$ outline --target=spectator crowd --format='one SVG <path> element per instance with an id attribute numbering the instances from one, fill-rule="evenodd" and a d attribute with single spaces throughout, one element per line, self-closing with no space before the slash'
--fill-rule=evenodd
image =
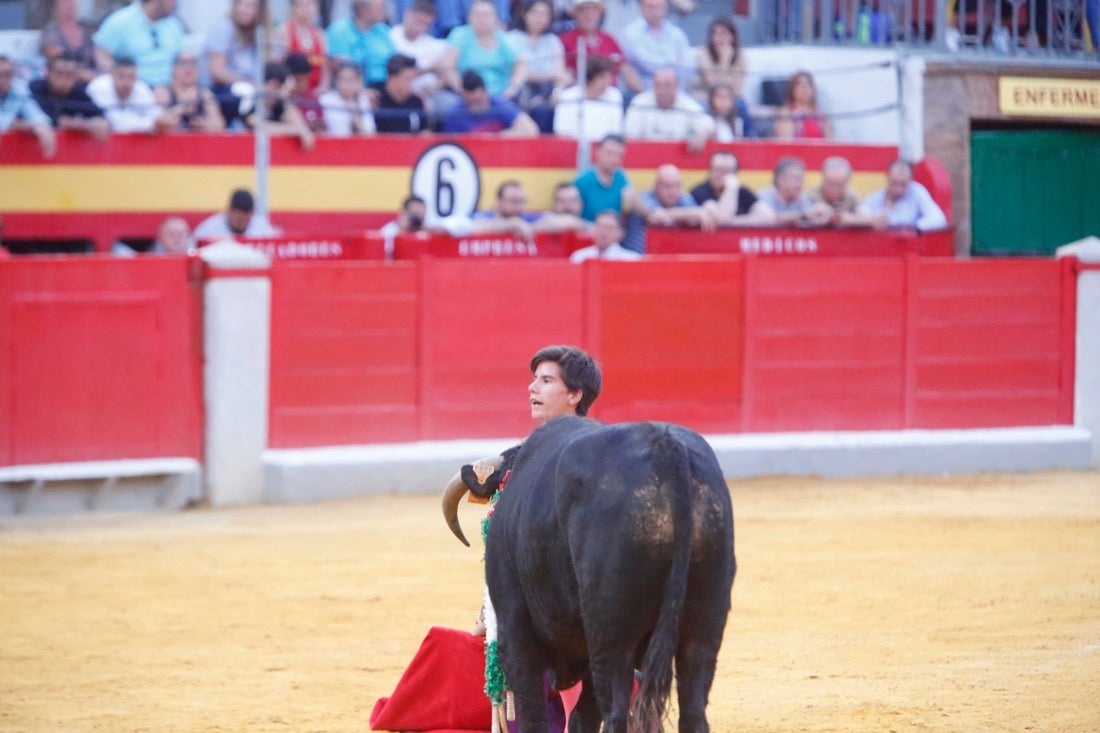
<path id="1" fill-rule="evenodd" d="M 284 19 L 274 23 L 265 0 L 229 0 L 225 14 L 200 33 L 192 33 L 177 15 L 177 0 L 135 0 L 115 10 L 92 29 L 78 19 L 78 0 L 55 0 L 51 22 L 42 30 L 40 52 L 46 69 L 38 78 L 15 78 L 0 91 L 0 130 L 27 128 L 38 137 L 45 155 L 52 155 L 57 142 L 45 126 L 104 137 L 110 133 L 249 130 L 263 123 L 270 134 L 297 136 L 304 148 L 311 148 L 317 135 L 345 136 L 429 132 L 483 132 L 527 136 L 551 134 L 597 140 L 611 133 L 638 140 L 678 140 L 697 150 L 710 139 L 722 142 L 758 136 L 763 128 L 782 137 L 828 137 L 828 120 L 814 105 L 813 81 L 807 72 L 795 76 L 780 118 L 762 125 L 751 116 L 742 91 L 747 65 L 735 24 L 724 16 L 711 21 L 704 44 L 696 48 L 669 14 L 669 0 L 638 0 L 636 17 L 612 30 L 604 23 L 607 0 L 527 0 L 522 7 L 486 0 L 457 3 L 452 0 L 396 0 L 396 18 L 387 19 L 385 0 L 350 0 L 349 13 L 322 28 L 317 0 L 291 0 Z M 14 60 L 0 57 L 6 74 Z"/>

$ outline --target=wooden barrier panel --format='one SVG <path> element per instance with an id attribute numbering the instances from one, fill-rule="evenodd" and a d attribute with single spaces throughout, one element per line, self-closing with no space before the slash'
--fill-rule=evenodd
<path id="1" fill-rule="evenodd" d="M 269 237 L 232 237 L 235 241 L 265 254 L 273 260 L 385 260 L 385 238 L 377 231 L 340 234 L 306 233 L 292 233 Z M 197 243 L 200 248 L 216 240 L 201 240 Z"/>
<path id="2" fill-rule="evenodd" d="M 178 456 L 202 459 L 202 354 L 200 268 L 198 260 L 182 257 L 116 258 L 95 256 L 74 258 L 12 258 L 0 262 L 0 378 L 4 393 L 0 406 L 0 465 Z"/>
<path id="3" fill-rule="evenodd" d="M 745 431 L 901 429 L 906 426 L 903 417 L 905 360 L 905 264 L 903 260 L 809 259 L 802 258 L 748 259 L 746 275 L 745 334 Z"/>
<path id="4" fill-rule="evenodd" d="M 412 260 L 424 257 L 463 258 L 566 258 L 574 251 L 590 244 L 592 239 L 587 232 L 538 233 L 532 241 L 523 240 L 509 233 L 480 234 L 457 237 L 438 232 L 422 232 L 399 234 L 394 239 L 394 260 Z"/>
<path id="5" fill-rule="evenodd" d="M 529 359 L 539 347 L 560 342 L 589 347 L 583 331 L 585 299 L 581 267 L 562 260 L 475 260 L 453 258 L 420 260 L 420 380 L 421 436 L 425 439 L 524 436 L 532 429 L 525 390 L 530 380 Z"/>
<path id="6" fill-rule="evenodd" d="M 593 411 L 602 419 L 612 422 L 646 419 L 680 422 L 706 432 L 739 432 L 743 395 L 744 287 L 745 258 L 728 258 L 718 261 L 706 259 L 646 260 L 635 262 L 584 262 L 588 295 L 587 336 L 605 371 L 605 388 Z"/>
<path id="7" fill-rule="evenodd" d="M 419 439 L 417 269 L 411 264 L 356 262 L 297 262 L 276 260 L 272 268 L 272 309 L 269 423 L 269 445 L 274 448 L 409 441 Z"/>
<path id="8" fill-rule="evenodd" d="M 909 293 L 909 425 L 921 428 L 951 428 L 1073 424 L 1072 403 L 1065 396 L 1072 393 L 1072 369 L 1067 382 L 1066 362 L 1073 363 L 1073 345 L 1066 332 L 1072 332 L 1073 309 L 1065 307 L 1064 297 L 1072 298 L 1073 286 L 1066 291 L 1065 269 L 1071 262 L 1040 259 L 1000 259 L 962 262 L 912 260 Z"/>
<path id="9" fill-rule="evenodd" d="M 855 257 L 901 257 L 912 254 L 927 256 L 952 256 L 954 252 L 954 235 L 951 229 L 919 233 L 908 229 L 895 229 L 884 231 L 861 229 L 795 228 L 788 229 L 768 228 L 725 228 L 712 232 L 680 228 L 650 228 L 647 232 L 647 254 L 744 254 L 764 256 Z"/>

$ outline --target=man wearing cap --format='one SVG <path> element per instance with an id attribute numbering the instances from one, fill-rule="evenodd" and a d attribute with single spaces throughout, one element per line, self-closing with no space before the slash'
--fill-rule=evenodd
<path id="1" fill-rule="evenodd" d="M 619 74 L 622 73 L 629 87 L 641 89 L 641 83 L 633 69 L 629 66 L 624 67 L 625 55 L 616 38 L 600 27 L 604 12 L 604 0 L 571 0 L 570 11 L 577 23 L 576 27 L 562 33 L 560 37 L 566 56 L 566 65 L 576 79 L 578 72 L 578 49 L 583 41 L 587 59 L 597 55 L 609 59 L 613 65 L 613 83 L 617 83 Z"/>
<path id="2" fill-rule="evenodd" d="M 461 83 L 462 99 L 456 107 L 442 119 L 442 133 L 469 133 L 473 132 L 490 133 L 496 132 L 504 136 L 539 136 L 539 129 L 534 120 L 511 101 L 502 97 L 492 97 L 486 88 L 485 81 L 477 71 L 469 70 L 463 74 Z"/>
<path id="3" fill-rule="evenodd" d="M 256 237 L 275 236 L 281 234 L 281 229 L 272 225 L 266 217 L 254 215 L 254 200 L 252 194 L 246 189 L 240 188 L 232 192 L 227 210 L 216 213 L 201 222 L 192 232 L 191 239 L 193 243 L 203 240 L 215 240 L 227 237 Z"/>

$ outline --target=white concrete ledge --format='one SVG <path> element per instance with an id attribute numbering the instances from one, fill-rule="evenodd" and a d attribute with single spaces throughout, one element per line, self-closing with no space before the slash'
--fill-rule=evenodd
<path id="1" fill-rule="evenodd" d="M 964 473 L 991 471 L 1013 472 L 1058 469 L 1087 469 L 1090 465 L 1090 433 L 1086 429 L 1064 426 L 1030 428 L 750 434 L 706 436 L 716 453 L 728 479 L 765 475 L 819 475 L 825 477 L 876 475 Z M 300 502 L 373 494 L 438 493 L 462 463 L 495 454 L 519 441 L 515 440 L 432 442 L 292 450 L 268 450 L 265 454 L 265 502 Z"/>
<path id="2" fill-rule="evenodd" d="M 157 509 L 172 510 L 182 508 L 203 498 L 202 467 L 196 459 L 183 457 L 158 458 L 20 465 L 0 467 L 0 515 L 49 513 L 56 514 L 89 511 L 145 511 Z"/>

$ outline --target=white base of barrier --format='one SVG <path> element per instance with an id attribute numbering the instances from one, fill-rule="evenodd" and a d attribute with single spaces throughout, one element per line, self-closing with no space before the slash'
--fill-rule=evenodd
<path id="1" fill-rule="evenodd" d="M 1031 428 L 751 434 L 707 436 L 728 479 L 767 475 L 817 475 L 825 477 L 917 474 L 969 473 L 991 471 L 1016 472 L 1059 469 L 1089 469 L 1091 433 L 1083 428 L 1056 426 Z M 463 463 L 496 454 L 519 440 L 434 442 L 292 450 L 269 450 L 265 452 L 265 502 L 300 502 L 374 494 L 437 493 Z"/>
<path id="2" fill-rule="evenodd" d="M 177 510 L 203 498 L 201 465 L 194 458 L 164 458 L 61 463 L 0 467 L 0 516 L 32 514 L 68 514 L 89 511 L 115 512 L 130 511 Z"/>

